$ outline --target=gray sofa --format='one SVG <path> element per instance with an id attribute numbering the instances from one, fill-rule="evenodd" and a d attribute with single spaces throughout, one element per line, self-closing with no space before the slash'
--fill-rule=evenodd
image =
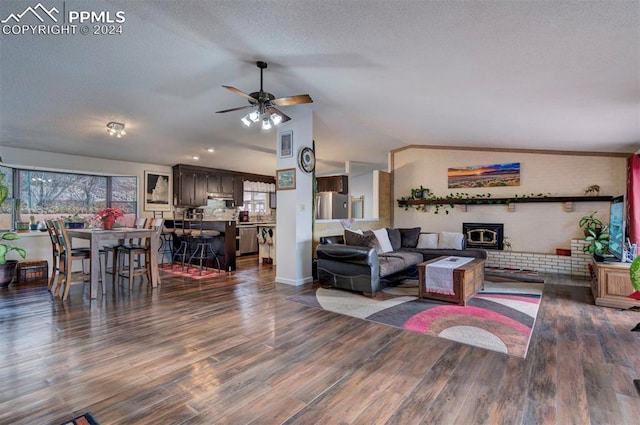
<path id="1" fill-rule="evenodd" d="M 422 233 L 419 227 L 409 229 L 386 229 L 392 250 L 384 253 L 374 234 L 369 231 L 357 237 L 346 231 L 347 242 L 343 236 L 325 237 L 320 239 L 320 244 L 316 247 L 318 279 L 320 284 L 359 292 L 372 296 L 385 287 L 407 278 L 417 278 L 416 264 L 441 256 L 459 256 L 486 259 L 487 255 L 486 251 L 481 249 L 466 248 L 461 237 L 460 249 L 428 247 L 419 247 Z"/>

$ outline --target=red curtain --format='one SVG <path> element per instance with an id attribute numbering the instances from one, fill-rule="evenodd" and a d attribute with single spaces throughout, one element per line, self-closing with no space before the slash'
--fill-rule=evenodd
<path id="1" fill-rule="evenodd" d="M 627 202 L 627 219 L 628 237 L 632 244 L 636 243 L 640 245 L 640 157 L 634 153 L 627 159 L 627 194 L 626 198 Z"/>

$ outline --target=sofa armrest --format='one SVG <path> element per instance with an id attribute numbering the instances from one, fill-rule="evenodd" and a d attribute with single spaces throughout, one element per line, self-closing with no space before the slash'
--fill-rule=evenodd
<path id="1" fill-rule="evenodd" d="M 317 245 L 316 253 L 318 260 L 327 260 L 358 264 L 364 264 L 377 270 L 378 268 L 378 256 L 376 251 L 372 248 L 360 246 L 333 244 L 329 244 L 325 245 Z"/>

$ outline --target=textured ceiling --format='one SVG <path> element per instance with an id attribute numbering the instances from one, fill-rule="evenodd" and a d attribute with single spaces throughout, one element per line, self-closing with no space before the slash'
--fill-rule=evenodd
<path id="1" fill-rule="evenodd" d="M 199 165 L 273 175 L 275 164 L 275 133 L 241 126 L 242 111 L 216 115 L 214 111 L 245 105 L 246 100 L 220 87 L 228 84 L 248 93 L 260 88 L 256 59 L 268 62 L 263 86 L 277 97 L 307 93 L 315 100 L 313 104 L 281 108 L 294 119 L 298 109 L 309 108 L 313 111 L 319 174 L 339 171 L 346 160 L 385 165 L 388 150 L 412 144 L 618 152 L 634 152 L 640 145 L 640 1 L 372 1 L 246 1 L 41 1 L 42 5 L 62 10 L 125 11 L 122 35 L 0 35 L 0 145 L 157 164 L 196 163 L 189 156 L 200 155 Z M 0 20 L 36 5 L 37 1 L 1 1 Z M 107 135 L 105 125 L 111 120 L 125 122 L 128 135 L 120 141 Z M 204 151 L 211 146 L 216 150 L 212 155 Z"/>

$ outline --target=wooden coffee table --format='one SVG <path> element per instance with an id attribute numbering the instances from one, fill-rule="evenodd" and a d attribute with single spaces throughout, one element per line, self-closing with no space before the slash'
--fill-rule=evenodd
<path id="1" fill-rule="evenodd" d="M 427 265 L 441 260 L 447 258 L 443 256 L 424 262 L 417 264 L 418 274 L 419 298 L 426 298 L 456 303 L 460 305 L 466 305 L 467 301 L 483 287 L 484 281 L 484 269 L 485 259 L 476 259 L 461 266 L 453 269 L 453 288 L 455 295 L 450 295 L 428 292 L 426 289 L 425 278 Z"/>

